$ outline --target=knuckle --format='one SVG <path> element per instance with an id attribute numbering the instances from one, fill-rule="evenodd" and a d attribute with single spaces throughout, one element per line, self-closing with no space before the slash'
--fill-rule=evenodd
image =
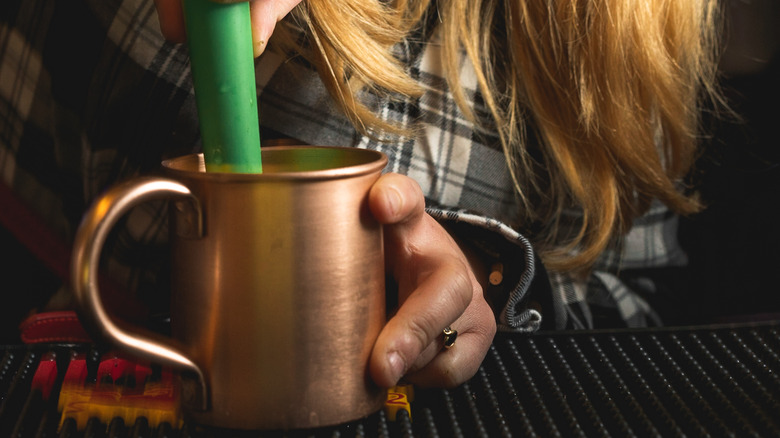
<path id="1" fill-rule="evenodd" d="M 451 365 L 449 365 L 442 370 L 440 374 L 440 385 L 445 388 L 453 388 L 459 385 L 466 380 L 465 373 L 464 374 L 463 369 L 459 369 Z"/>
<path id="2" fill-rule="evenodd" d="M 450 269 L 446 274 L 449 279 L 449 286 L 446 290 L 449 300 L 460 309 L 464 309 L 468 307 L 474 297 L 475 289 L 481 287 L 471 280 L 470 272 L 467 267 L 460 264 Z"/>
<path id="3" fill-rule="evenodd" d="M 440 364 L 440 368 L 436 372 L 436 385 L 445 388 L 453 388 L 458 386 L 475 375 L 478 370 L 478 364 L 474 366 L 474 363 L 453 360 Z"/>
<path id="4" fill-rule="evenodd" d="M 407 326 L 407 335 L 409 336 L 417 354 L 423 350 L 426 346 L 432 342 L 432 340 L 429 334 L 434 330 L 430 325 L 430 318 L 420 318 L 418 319 L 413 319 L 408 321 Z"/>

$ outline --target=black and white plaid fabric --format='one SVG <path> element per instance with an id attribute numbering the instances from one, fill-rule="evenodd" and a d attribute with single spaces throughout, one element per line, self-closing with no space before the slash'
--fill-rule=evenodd
<path id="1" fill-rule="evenodd" d="M 107 186 L 138 174 L 155 172 L 163 158 L 200 150 L 200 140 L 186 48 L 163 41 L 152 0 L 4 0 L 0 6 L 0 178 L 20 199 L 32 206 L 63 239 L 70 240 L 86 207 Z M 592 277 L 583 283 L 563 274 L 544 275 L 527 238 L 518 232 L 518 207 L 496 133 L 470 122 L 461 114 L 446 84 L 438 57 L 437 34 L 421 36 L 398 48 L 398 55 L 427 90 L 421 98 L 393 101 L 374 96 L 364 96 L 383 118 L 408 126 L 422 127 L 416 137 L 388 137 L 381 141 L 359 134 L 335 107 L 314 70 L 300 58 L 287 59 L 271 49 L 256 62 L 261 124 L 264 128 L 311 144 L 351 146 L 381 150 L 389 156 L 388 171 L 405 174 L 419 182 L 427 199 L 429 214 L 450 224 L 494 260 L 503 263 L 506 280 L 492 299 L 501 330 L 535 331 L 541 326 L 553 328 L 581 328 L 605 325 L 651 326 L 662 322 L 647 300 L 657 289 L 651 277 L 633 275 L 653 268 L 685 265 L 686 259 L 676 240 L 676 218 L 660 205 L 655 205 L 612 250 L 605 253 Z M 108 268 L 112 275 L 146 297 L 160 295 L 166 256 L 164 246 L 167 229 L 164 204 L 150 204 L 135 209 L 113 240 Z M 477 114 L 485 114 L 470 65 L 464 61 L 460 66 L 463 85 Z M 548 287 L 533 287 L 534 278 Z"/>

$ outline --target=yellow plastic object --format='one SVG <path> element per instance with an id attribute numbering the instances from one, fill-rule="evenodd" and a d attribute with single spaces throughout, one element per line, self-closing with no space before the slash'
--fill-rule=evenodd
<path id="1" fill-rule="evenodd" d="M 396 421 L 398 412 L 402 410 L 406 411 L 410 421 L 412 418 L 410 404 L 414 397 L 413 388 L 411 385 L 399 385 L 387 390 L 387 398 L 385 404 L 385 410 L 388 420 L 392 421 Z"/>
<path id="2" fill-rule="evenodd" d="M 401 393 L 406 395 L 409 402 L 410 403 L 414 402 L 414 386 L 411 384 L 405 384 L 401 385 L 398 385 L 391 389 L 395 392 Z"/>
<path id="3" fill-rule="evenodd" d="M 62 404 L 60 427 L 64 424 L 65 420 L 69 418 L 73 419 L 76 423 L 78 430 L 84 430 L 90 418 L 97 418 L 102 422 L 108 424 L 114 417 L 121 417 L 126 424 L 132 425 L 140 417 L 144 417 L 148 420 L 150 428 L 155 428 L 165 422 L 176 428 L 180 428 L 183 422 L 178 403 L 178 395 L 173 387 L 166 383 L 149 383 L 141 394 L 124 395 L 121 388 L 106 389 L 100 390 L 90 385 L 82 387 L 70 384 L 63 386 L 61 393 L 63 400 Z"/>
<path id="4" fill-rule="evenodd" d="M 139 417 L 145 417 L 152 429 L 166 422 L 175 428 L 180 428 L 184 423 L 180 408 L 180 388 L 172 371 L 167 369 L 162 370 L 160 377 L 152 380 L 146 379 L 152 371 L 144 364 L 118 358 L 107 358 L 101 362 L 97 382 L 86 382 L 87 374 L 86 362 L 82 355 L 71 360 L 61 388 L 58 403 L 58 410 L 61 414 L 59 427 L 60 429 L 68 418 L 73 419 L 78 430 L 84 430 L 90 418 L 97 418 L 102 422 L 108 424 L 115 417 L 121 417 L 125 424 L 133 425 Z M 132 376 L 136 379 L 136 385 L 126 386 L 120 382 Z"/>

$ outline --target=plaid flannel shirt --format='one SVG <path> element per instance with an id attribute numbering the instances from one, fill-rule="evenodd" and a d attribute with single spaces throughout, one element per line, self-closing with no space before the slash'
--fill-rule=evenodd
<path id="1" fill-rule="evenodd" d="M 50 0 L 6 0 L 0 8 L 0 177 L 19 199 L 30 205 L 65 242 L 70 241 L 87 206 L 107 186 L 138 174 L 156 172 L 162 158 L 199 151 L 200 140 L 186 48 L 163 41 L 152 0 L 89 0 L 61 2 Z M 584 328 L 605 325 L 639 326 L 662 323 L 649 302 L 658 287 L 646 273 L 653 268 L 685 265 L 686 259 L 676 240 L 677 219 L 657 203 L 614 248 L 604 253 L 591 277 L 584 283 L 564 274 L 547 275 L 527 238 L 518 232 L 518 206 L 496 133 L 469 122 L 458 109 L 443 77 L 442 66 L 437 62 L 439 46 L 433 34 L 398 47 L 397 53 L 426 90 L 422 97 L 392 102 L 372 95 L 363 96 L 383 118 L 408 126 L 423 126 L 419 136 L 394 138 L 380 142 L 358 133 L 335 107 L 314 70 L 300 58 L 289 59 L 270 49 L 255 64 L 262 127 L 311 144 L 351 146 L 381 150 L 390 158 L 387 170 L 408 175 L 417 181 L 425 194 L 428 212 L 481 251 L 487 260 L 503 265 L 504 281 L 486 292 L 502 330 L 535 331 L 541 326 L 551 328 Z M 145 298 L 164 296 L 166 208 L 162 202 L 136 207 L 113 239 L 106 269 Z M 486 114 L 469 63 L 461 62 L 462 85 L 477 113 Z"/>

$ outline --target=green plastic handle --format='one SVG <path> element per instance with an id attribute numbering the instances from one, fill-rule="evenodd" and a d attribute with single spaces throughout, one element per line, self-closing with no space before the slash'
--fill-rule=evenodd
<path id="1" fill-rule="evenodd" d="M 262 168 L 252 36 L 248 2 L 228 3 L 219 3 L 208 0 L 183 0 L 186 28 L 189 47 L 192 75 L 207 171 L 237 173 L 262 173 Z"/>

